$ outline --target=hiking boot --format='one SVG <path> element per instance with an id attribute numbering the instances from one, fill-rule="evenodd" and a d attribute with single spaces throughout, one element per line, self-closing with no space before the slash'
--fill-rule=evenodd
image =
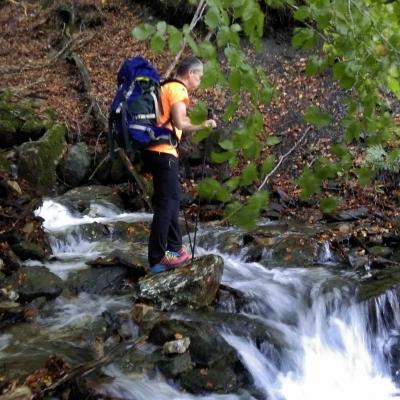
<path id="1" fill-rule="evenodd" d="M 168 266 L 164 264 L 159 263 L 154 265 L 149 268 L 151 273 L 155 274 L 165 272 L 169 270 Z"/>
<path id="2" fill-rule="evenodd" d="M 182 245 L 182 246 L 177 252 L 171 251 L 169 252 L 175 256 L 177 256 L 183 261 L 181 261 L 182 263 L 192 258 L 192 255 L 189 253 L 184 245 Z"/>
<path id="3" fill-rule="evenodd" d="M 186 253 L 182 254 L 184 255 L 179 255 L 179 253 L 177 252 L 166 251 L 164 256 L 160 261 L 160 262 L 150 267 L 150 271 L 153 273 L 161 273 L 179 266 L 187 260 L 188 254 Z"/>

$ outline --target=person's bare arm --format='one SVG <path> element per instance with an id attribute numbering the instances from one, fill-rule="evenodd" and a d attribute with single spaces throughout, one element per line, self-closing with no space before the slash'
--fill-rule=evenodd
<path id="1" fill-rule="evenodd" d="M 173 123 L 175 127 L 181 130 L 189 132 L 196 131 L 200 129 L 208 127 L 209 128 L 216 128 L 216 122 L 212 119 L 206 120 L 203 124 L 199 125 L 193 125 L 190 120 L 187 114 L 187 108 L 185 102 L 178 102 L 172 105 L 171 114 Z"/>

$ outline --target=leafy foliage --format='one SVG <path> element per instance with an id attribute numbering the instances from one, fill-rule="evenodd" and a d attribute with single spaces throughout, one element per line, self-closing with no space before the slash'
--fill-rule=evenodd
<path id="1" fill-rule="evenodd" d="M 351 170 L 358 175 L 362 184 L 367 184 L 377 168 L 398 171 L 399 151 L 396 146 L 389 155 L 380 146 L 390 139 L 392 143 L 398 143 L 400 132 L 387 109 L 382 93 L 390 94 L 400 100 L 400 3 L 383 0 L 305 0 L 299 5 L 295 0 L 264 0 L 270 7 L 290 7 L 293 11 L 293 17 L 300 23 L 293 33 L 292 43 L 295 48 L 312 49 L 305 70 L 306 75 L 314 75 L 329 70 L 342 88 L 347 90 L 346 113 L 342 120 L 345 143 L 365 141 L 370 148 L 367 152 L 367 165 L 354 170 L 351 155 L 342 144 L 331 147 L 332 158 L 318 158 L 312 168 L 306 166 L 296 181 L 302 190 L 301 197 L 306 199 L 320 192 L 322 181 L 346 176 Z M 238 158 L 247 161 L 240 177 L 222 184 L 209 178 L 200 185 L 200 193 L 207 198 L 227 202 L 226 214 L 232 221 L 247 228 L 255 225 L 250 220 L 258 215 L 268 196 L 257 192 L 242 206 L 234 191 L 239 187 L 255 184 L 273 169 L 276 161 L 270 157 L 256 165 L 255 161 L 259 156 L 263 147 L 276 145 L 280 140 L 276 135 L 269 136 L 265 143 L 260 143 L 264 124 L 259 108 L 270 102 L 274 94 L 274 89 L 262 69 L 250 63 L 241 46 L 242 39 L 246 38 L 256 49 L 260 49 L 265 17 L 258 0 L 208 0 L 202 20 L 211 34 L 206 40 L 198 39 L 187 24 L 180 30 L 161 21 L 154 25 L 142 24 L 133 30 L 134 37 L 141 40 L 149 40 L 153 51 L 162 52 L 168 42 L 168 49 L 175 55 L 185 42 L 194 54 L 206 60 L 202 87 L 221 86 L 230 92 L 230 102 L 225 109 L 224 120 L 230 121 L 235 115 L 240 99 L 248 99 L 248 112 L 228 139 L 220 142 L 221 152 L 213 152 L 212 159 L 217 163 L 227 162 L 231 165 L 237 165 Z M 315 104 L 310 106 L 304 114 L 304 121 L 318 129 L 330 127 L 332 116 Z M 200 122 L 206 118 L 205 106 L 201 104 L 190 115 L 193 122 Z M 336 199 L 328 198 L 320 202 L 322 210 L 332 210 L 337 203 Z M 198 142 L 208 136 L 209 132 L 200 130 L 193 138 Z M 220 53 L 225 58 L 224 63 L 219 62 Z"/>

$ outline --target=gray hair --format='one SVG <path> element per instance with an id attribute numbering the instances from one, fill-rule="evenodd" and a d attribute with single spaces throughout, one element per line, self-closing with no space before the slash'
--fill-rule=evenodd
<path id="1" fill-rule="evenodd" d="M 189 56 L 182 60 L 179 64 L 176 71 L 177 76 L 183 76 L 190 70 L 197 70 L 202 69 L 203 65 L 202 61 L 196 57 L 192 56 Z"/>

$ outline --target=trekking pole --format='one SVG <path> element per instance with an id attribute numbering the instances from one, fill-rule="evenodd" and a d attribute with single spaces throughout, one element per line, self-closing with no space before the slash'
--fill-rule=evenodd
<path id="1" fill-rule="evenodd" d="M 194 249 L 192 243 L 191 237 L 188 224 L 187 217 L 186 213 L 184 209 L 182 209 L 184 217 L 185 224 L 186 230 L 188 236 L 189 242 L 190 250 L 192 254 L 192 258 L 193 260 Z"/>
<path id="2" fill-rule="evenodd" d="M 195 226 L 193 242 L 192 258 L 192 262 L 193 262 L 196 243 L 197 231 L 199 219 L 200 211 L 201 199 L 199 194 L 198 202 L 197 211 L 195 222 Z M 204 147 L 202 164 L 201 175 L 201 179 L 204 180 L 205 174 L 205 166 L 206 162 L 207 148 L 206 143 L 204 143 Z M 207 116 L 209 119 L 213 118 L 213 113 L 211 109 L 208 109 L 208 114 Z"/>

